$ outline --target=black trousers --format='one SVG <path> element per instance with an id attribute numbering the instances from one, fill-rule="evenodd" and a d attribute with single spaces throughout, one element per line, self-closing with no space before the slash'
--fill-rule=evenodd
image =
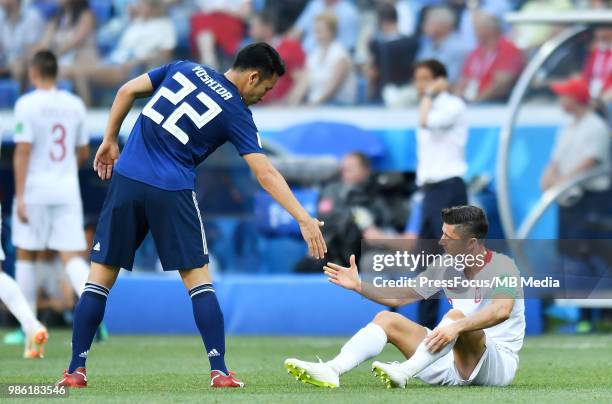
<path id="1" fill-rule="evenodd" d="M 467 204 L 467 193 L 465 184 L 461 178 L 454 177 L 437 183 L 424 185 L 422 189 L 424 196 L 422 207 L 422 220 L 419 233 L 420 240 L 432 239 L 436 240 L 440 238 L 442 234 L 442 227 L 441 210 L 445 208 Z M 439 293 L 419 303 L 418 310 L 418 323 L 430 329 L 436 328 L 439 308 L 440 293 Z"/>

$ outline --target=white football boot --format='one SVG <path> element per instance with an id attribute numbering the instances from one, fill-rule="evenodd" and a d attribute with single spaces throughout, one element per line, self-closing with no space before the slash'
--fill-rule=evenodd
<path id="1" fill-rule="evenodd" d="M 293 358 L 285 360 L 284 365 L 288 372 L 294 376 L 298 380 L 319 387 L 335 388 L 339 387 L 339 374 L 331 368 L 328 364 L 319 359 L 319 362 L 311 362 L 303 361 Z"/>
<path id="2" fill-rule="evenodd" d="M 378 377 L 385 384 L 386 388 L 405 388 L 409 379 L 408 375 L 405 374 L 402 370 L 399 362 L 395 362 L 385 363 L 377 361 L 372 362 L 372 371 L 376 377 Z"/>

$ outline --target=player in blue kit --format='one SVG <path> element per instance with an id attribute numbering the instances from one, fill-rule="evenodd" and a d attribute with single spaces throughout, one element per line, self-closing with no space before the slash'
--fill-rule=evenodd
<path id="1" fill-rule="evenodd" d="M 94 168 L 102 180 L 111 180 L 99 221 L 91 253 L 92 264 L 88 281 L 74 313 L 71 361 L 58 385 L 73 387 L 87 387 L 85 362 L 97 328 L 103 318 L 107 297 L 122 267 L 131 271 L 135 252 L 150 229 L 164 270 L 178 270 L 192 300 L 194 317 L 206 348 L 211 367 L 211 387 L 243 387 L 244 383 L 228 370 L 224 361 L 225 345 L 223 317 L 208 272 L 208 254 L 202 219 L 194 191 L 196 166 L 225 142 L 230 141 L 246 161 L 262 187 L 297 220 L 311 257 L 322 258 L 327 249 L 320 230 L 323 223 L 310 216 L 293 195 L 283 177 L 271 164 L 264 154 L 259 136 L 248 106 L 257 103 L 285 72 L 284 64 L 276 51 L 266 43 L 257 43 L 245 47 L 238 53 L 231 69 L 223 74 L 196 63 L 181 61 L 162 66 L 132 80 L 120 88 L 113 103 L 103 141 L 96 154 Z M 120 157 L 117 138 L 122 123 L 136 98 L 152 96 L 135 123 Z"/>

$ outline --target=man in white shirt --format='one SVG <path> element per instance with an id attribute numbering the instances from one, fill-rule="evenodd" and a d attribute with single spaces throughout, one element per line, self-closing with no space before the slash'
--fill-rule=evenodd
<path id="1" fill-rule="evenodd" d="M 431 266 L 417 278 L 416 287 L 407 286 L 385 295 L 383 290 L 360 280 L 354 256 L 350 258 L 351 267 L 343 267 L 330 263 L 323 269 L 331 282 L 386 306 L 397 307 L 432 297 L 442 289 L 453 307 L 433 330 L 412 321 L 398 313 L 387 311 L 378 312 L 374 319 L 346 342 L 337 356 L 331 361 L 315 363 L 291 358 L 285 361 L 285 367 L 300 380 L 321 387 L 339 387 L 341 375 L 348 372 L 366 360 L 380 354 L 388 342 L 395 345 L 407 359 L 403 362 L 383 363 L 374 361 L 371 368 L 387 387 L 405 388 L 412 377 L 433 385 L 472 385 L 505 386 L 511 383 L 517 371 L 519 360 L 518 353 L 521 349 L 525 332 L 524 298 L 521 286 L 500 285 L 455 287 L 451 284 L 441 287 L 432 283 L 422 283 L 417 279 L 425 277 L 426 281 L 458 278 L 479 285 L 487 279 L 493 282 L 496 277 L 519 279 L 519 273 L 513 261 L 507 256 L 487 249 L 484 242 L 489 227 L 484 211 L 474 206 L 460 206 L 443 210 L 443 235 L 440 240 L 447 255 L 455 257 L 459 255 L 475 257 L 468 266 L 467 258 L 463 269 L 456 266 Z M 399 293 L 394 299 L 388 294 Z"/>
<path id="2" fill-rule="evenodd" d="M 442 222 L 440 214 L 441 210 L 453 206 L 467 205 L 467 194 L 465 184 L 462 178 L 466 171 L 465 148 L 468 132 L 465 116 L 466 106 L 460 98 L 448 92 L 447 70 L 443 64 L 433 58 L 416 63 L 414 71 L 414 82 L 420 97 L 418 127 L 416 132 L 417 142 L 417 164 L 416 181 L 422 192 L 423 197 L 419 238 L 432 240 L 439 239 L 441 235 Z M 436 325 L 439 303 L 437 299 L 423 301 L 419 306 L 419 323 L 432 328 Z"/>
<path id="3" fill-rule="evenodd" d="M 14 156 L 15 198 L 12 215 L 12 241 L 17 248 L 16 279 L 33 311 L 36 312 L 36 300 L 37 280 L 35 264 L 36 259 L 45 250 L 57 250 L 74 291 L 80 296 L 89 273 L 89 267 L 83 256 L 86 246 L 83 224 L 83 212 L 78 179 L 78 164 L 87 161 L 89 150 L 89 139 L 85 127 L 86 110 L 82 101 L 77 97 L 56 87 L 58 68 L 57 59 L 51 51 L 39 51 L 34 55 L 29 68 L 30 79 L 35 90 L 20 97 L 15 106 L 15 151 Z"/>

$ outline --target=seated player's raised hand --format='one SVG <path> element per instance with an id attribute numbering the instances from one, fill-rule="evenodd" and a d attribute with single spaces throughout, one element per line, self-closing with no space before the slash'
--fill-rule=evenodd
<path id="1" fill-rule="evenodd" d="M 309 253 L 310 256 L 317 259 L 322 259 L 327 251 L 326 244 L 320 228 L 324 226 L 324 222 L 320 221 L 315 218 L 308 218 L 307 220 L 298 222 L 303 238 L 307 244 Z"/>
<path id="2" fill-rule="evenodd" d="M 104 140 L 100 146 L 95 156 L 93 166 L 94 170 L 102 180 L 107 180 L 111 178 L 114 165 L 119 156 L 119 147 L 117 142 Z"/>
<path id="3" fill-rule="evenodd" d="M 346 289 L 359 292 L 361 289 L 361 281 L 359 277 L 358 270 L 356 263 L 356 259 L 354 254 L 352 254 L 349 259 L 350 267 L 344 267 L 331 262 L 324 266 L 324 272 L 328 277 L 329 281 Z"/>

